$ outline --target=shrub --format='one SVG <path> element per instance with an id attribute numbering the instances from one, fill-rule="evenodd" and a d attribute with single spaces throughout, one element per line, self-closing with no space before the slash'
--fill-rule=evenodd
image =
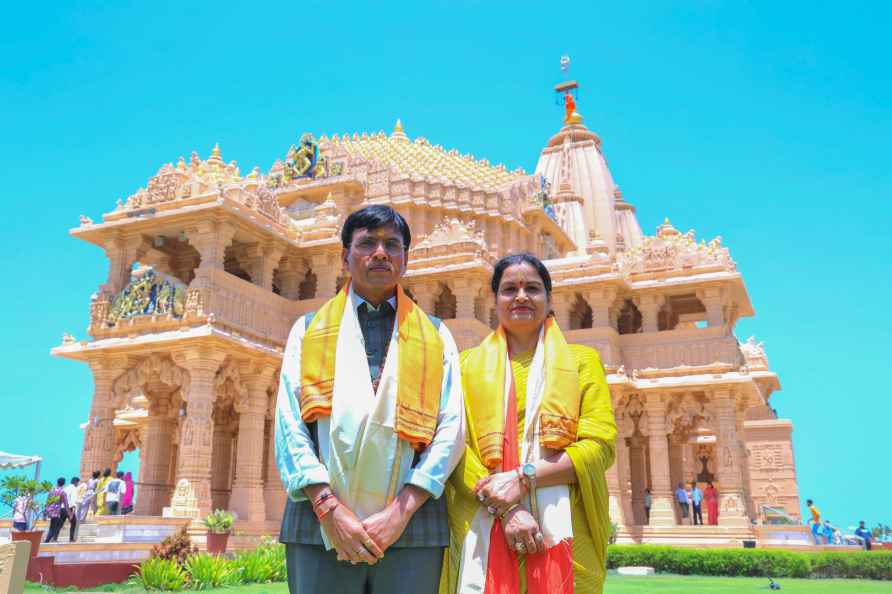
<path id="1" fill-rule="evenodd" d="M 131 583 L 141 586 L 146 590 L 178 591 L 184 589 L 187 581 L 187 575 L 175 560 L 154 557 L 143 561 L 131 579 Z"/>
<path id="2" fill-rule="evenodd" d="M 218 509 L 211 512 L 202 522 L 209 531 L 213 533 L 229 533 L 233 527 L 234 517 L 232 513 L 219 509 Z"/>
<path id="3" fill-rule="evenodd" d="M 153 558 L 175 561 L 180 567 L 184 566 L 189 557 L 198 553 L 198 549 L 192 545 L 191 540 L 185 527 L 174 534 L 165 538 L 160 544 L 153 546 L 150 557 Z"/>
<path id="4" fill-rule="evenodd" d="M 841 552 L 819 553 L 770 549 L 699 549 L 644 545 L 611 545 L 608 549 L 608 569 L 623 566 L 652 566 L 656 571 L 665 573 L 729 576 L 815 578 L 845 578 L 892 579 L 892 553 L 880 552 Z"/>
<path id="5" fill-rule="evenodd" d="M 185 569 L 188 574 L 191 589 L 198 590 L 203 590 L 238 584 L 240 582 L 238 568 L 231 561 L 218 556 L 202 553 L 197 555 L 190 556 L 186 562 Z"/>
<path id="6" fill-rule="evenodd" d="M 233 561 L 239 572 L 242 583 L 262 583 L 286 581 L 287 573 L 285 558 L 285 547 L 270 540 L 264 540 L 256 549 L 239 554 Z"/>

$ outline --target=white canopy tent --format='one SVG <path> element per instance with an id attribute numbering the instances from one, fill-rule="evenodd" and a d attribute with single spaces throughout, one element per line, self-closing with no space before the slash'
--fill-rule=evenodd
<path id="1" fill-rule="evenodd" d="M 40 465 L 42 461 L 42 458 L 38 456 L 29 456 L 12 454 L 0 451 L 0 469 L 19 468 L 23 468 L 31 465 L 35 465 L 35 480 L 39 480 L 40 472 Z"/>

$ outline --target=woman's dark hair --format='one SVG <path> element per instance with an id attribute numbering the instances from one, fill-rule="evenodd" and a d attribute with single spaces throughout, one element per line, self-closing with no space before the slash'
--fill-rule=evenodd
<path id="1" fill-rule="evenodd" d="M 112 471 L 111 470 L 110 468 L 106 468 L 103 473 L 103 477 L 108 477 L 110 476 Z"/>
<path id="2" fill-rule="evenodd" d="M 59 477 L 56 483 L 58 487 L 61 487 L 65 485 L 66 479 L 63 477 Z"/>
<path id="3" fill-rule="evenodd" d="M 80 482 L 80 478 L 76 476 L 71 478 L 70 483 L 74 485 L 78 484 Z"/>
<path id="4" fill-rule="evenodd" d="M 498 294 L 498 289 L 503 275 L 506 269 L 512 266 L 524 263 L 531 265 L 538 273 L 546 290 L 546 294 L 550 297 L 552 290 L 552 283 L 550 275 L 544 264 L 535 256 L 526 252 L 506 256 L 500 259 L 495 265 L 491 282 L 491 289 L 494 294 Z"/>
<path id="5" fill-rule="evenodd" d="M 101 472 L 99 470 L 95 470 L 92 474 L 92 478 L 95 479 L 99 478 L 101 476 Z"/>
<path id="6" fill-rule="evenodd" d="M 409 227 L 404 218 L 391 207 L 383 205 L 372 205 L 353 212 L 347 218 L 342 229 L 341 238 L 344 249 L 349 249 L 352 243 L 353 234 L 356 230 L 365 229 L 374 230 L 391 224 L 395 226 L 402 236 L 404 247 L 408 251 L 411 241 L 411 235 Z"/>

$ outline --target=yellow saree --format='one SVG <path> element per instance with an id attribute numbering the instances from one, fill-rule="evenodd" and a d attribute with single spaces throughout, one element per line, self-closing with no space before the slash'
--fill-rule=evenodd
<path id="1" fill-rule="evenodd" d="M 565 448 L 575 467 L 578 483 L 570 486 L 573 539 L 574 591 L 580 594 L 602 593 L 606 569 L 606 548 L 610 525 L 605 473 L 614 460 L 616 429 L 606 378 L 597 351 L 581 345 L 569 345 L 578 370 L 581 401 L 576 440 Z M 489 473 L 477 448 L 475 420 L 466 400 L 466 413 L 468 417 L 468 436 L 465 455 L 447 483 L 446 491 L 451 537 L 451 541 L 441 581 L 440 594 L 462 594 L 456 593 L 462 552 L 461 548 L 479 504 L 473 493 L 474 484 Z M 523 435 L 527 384 L 533 352 L 515 356 L 511 363 L 516 392 L 519 424 L 519 435 Z M 466 373 L 466 362 L 475 349 L 461 353 L 462 373 Z M 524 573 L 521 567 L 522 585 Z"/>

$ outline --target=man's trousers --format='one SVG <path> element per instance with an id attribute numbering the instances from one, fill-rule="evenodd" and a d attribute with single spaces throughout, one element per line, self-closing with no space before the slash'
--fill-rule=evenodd
<path id="1" fill-rule="evenodd" d="M 693 525 L 703 525 L 702 508 L 702 503 L 693 503 Z"/>
<path id="2" fill-rule="evenodd" d="M 286 559 L 290 594 L 437 594 L 444 557 L 444 547 L 412 547 L 387 549 L 383 558 L 374 565 L 362 563 L 354 565 L 346 561 L 338 561 L 336 552 L 317 545 L 286 544 Z"/>

